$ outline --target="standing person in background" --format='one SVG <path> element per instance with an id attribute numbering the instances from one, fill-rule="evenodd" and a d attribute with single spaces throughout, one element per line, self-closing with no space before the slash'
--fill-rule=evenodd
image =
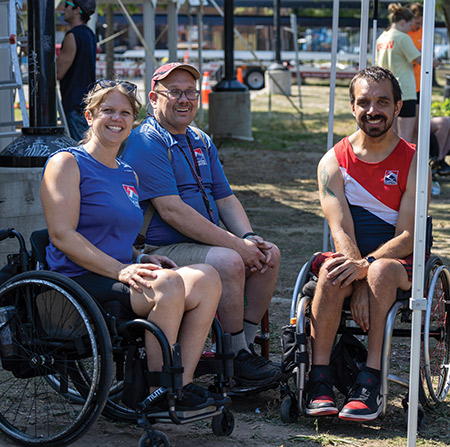
<path id="1" fill-rule="evenodd" d="M 450 175 L 450 166 L 445 162 L 445 158 L 450 150 L 450 117 L 441 116 L 443 117 L 432 117 L 430 122 L 432 138 L 430 145 L 432 147 L 433 135 L 437 143 L 437 149 L 433 152 L 430 147 L 430 155 L 434 158 L 431 162 L 431 166 L 433 174 L 446 175 Z M 412 29 L 408 33 L 417 49 L 422 53 L 422 33 L 423 11 L 423 5 L 419 3 L 415 3 L 409 6 L 414 16 Z M 420 86 L 421 68 L 420 64 L 413 63 L 416 86 L 417 98 L 417 117 L 415 129 L 415 136 L 417 139 L 418 121 L 418 107 L 420 96 Z M 433 66 L 439 65 L 439 60 L 435 60 Z"/>
<path id="2" fill-rule="evenodd" d="M 95 70 L 96 58 L 96 37 L 92 30 L 86 25 L 96 8 L 96 0 L 73 0 L 64 2 L 64 20 L 70 24 L 70 29 L 66 34 L 63 40 L 60 53 L 56 61 L 56 68 L 57 78 L 60 82 L 62 102 L 71 137 L 77 141 L 81 140 L 88 127 L 83 111 L 83 99 L 90 87 L 96 80 Z"/>
<path id="3" fill-rule="evenodd" d="M 415 46 L 410 36 L 407 34 L 411 29 L 414 20 L 414 16 L 410 9 L 401 5 L 400 3 L 391 3 L 388 7 L 391 26 L 388 30 L 384 31 L 377 40 L 376 65 L 389 69 L 397 79 L 401 87 L 403 106 L 394 124 L 397 135 L 398 134 L 408 142 L 412 142 L 414 138 L 414 130 L 416 118 L 416 105 L 417 101 L 413 65 L 413 61 L 420 65 L 421 59 L 420 51 Z"/>

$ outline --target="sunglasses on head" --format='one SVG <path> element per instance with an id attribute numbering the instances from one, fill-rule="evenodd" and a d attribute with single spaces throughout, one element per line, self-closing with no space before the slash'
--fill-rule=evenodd
<path id="1" fill-rule="evenodd" d="M 66 1 L 65 4 L 65 8 L 69 7 L 67 6 L 73 6 L 71 7 L 75 8 L 78 6 L 75 3 L 68 1 Z M 84 12 L 82 11 L 80 7 L 80 13 Z"/>
<path id="2" fill-rule="evenodd" d="M 121 85 L 127 92 L 134 93 L 137 91 L 137 85 L 128 81 L 116 80 L 101 79 L 96 81 L 91 89 L 94 91 L 98 90 L 101 88 L 107 88 L 114 87 L 117 85 Z"/>

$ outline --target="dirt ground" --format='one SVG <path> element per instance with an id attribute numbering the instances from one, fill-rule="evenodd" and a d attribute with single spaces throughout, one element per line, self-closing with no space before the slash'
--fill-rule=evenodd
<path id="1" fill-rule="evenodd" d="M 323 151 L 314 150 L 314 141 L 303 150 L 292 148 L 277 151 L 260 149 L 257 143 L 244 149 L 237 143 L 220 146 L 220 155 L 235 192 L 242 202 L 257 232 L 280 247 L 283 259 L 274 301 L 270 311 L 272 357 L 279 361 L 279 338 L 281 327 L 288 323 L 290 299 L 297 274 L 301 266 L 313 252 L 321 250 L 323 234 L 323 218 L 319 208 L 315 170 Z M 209 419 L 179 427 L 171 424 L 155 426 L 167 435 L 173 447 L 230 446 L 261 447 L 318 446 L 345 445 L 370 447 L 399 446 L 406 445 L 406 433 L 400 401 L 406 392 L 393 385 L 386 418 L 373 423 L 360 425 L 331 419 L 319 420 L 302 418 L 294 424 L 283 424 L 279 418 L 280 395 L 278 389 L 242 397 L 234 397 L 231 409 L 235 418 L 235 429 L 230 437 L 217 437 L 212 432 Z M 141 428 L 123 423 L 112 422 L 101 416 L 91 429 L 79 440 L 72 445 L 76 447 L 101 447 L 136 446 L 142 433 Z M 418 439 L 418 445 L 429 446 L 444 446 L 450 443 L 450 414 L 448 398 L 446 405 L 427 415 L 427 422 Z M 450 195 L 449 181 L 441 180 L 441 196 L 433 199 L 431 210 L 436 213 L 438 230 L 435 241 L 437 251 L 445 257 L 449 256 L 447 211 Z M 393 354 L 403 370 L 408 371 L 408 355 L 407 346 L 394 345 Z M 0 446 L 10 447 L 14 445 L 0 435 Z"/>

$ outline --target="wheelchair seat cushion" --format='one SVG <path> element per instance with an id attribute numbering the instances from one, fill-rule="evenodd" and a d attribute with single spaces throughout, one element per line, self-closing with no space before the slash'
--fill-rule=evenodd
<path id="1" fill-rule="evenodd" d="M 130 313 L 135 316 L 132 310 L 130 298 L 130 289 L 128 285 L 114 279 L 105 277 L 91 272 L 71 278 L 85 289 L 96 301 L 100 305 L 105 308 L 107 302 L 109 304 L 112 302 L 118 301 L 120 304 L 121 313 L 125 310 L 127 314 Z"/>

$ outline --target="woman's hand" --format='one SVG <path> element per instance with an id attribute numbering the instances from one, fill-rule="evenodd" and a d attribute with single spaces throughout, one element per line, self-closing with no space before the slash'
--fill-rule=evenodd
<path id="1" fill-rule="evenodd" d="M 151 281 L 148 279 L 156 279 L 158 274 L 154 272 L 163 268 L 159 265 L 148 263 L 145 264 L 132 264 L 130 265 L 122 264 L 123 266 L 118 272 L 118 280 L 123 283 L 128 285 L 140 293 L 144 293 L 142 287 L 151 288 Z"/>

